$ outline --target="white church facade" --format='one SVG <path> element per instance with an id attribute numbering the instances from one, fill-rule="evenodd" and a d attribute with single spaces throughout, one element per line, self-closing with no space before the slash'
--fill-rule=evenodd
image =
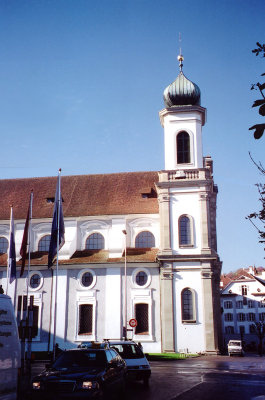
<path id="1" fill-rule="evenodd" d="M 217 188 L 213 180 L 213 165 L 211 157 L 203 157 L 202 144 L 202 129 L 206 119 L 206 109 L 200 106 L 200 89 L 182 73 L 182 57 L 180 57 L 180 73 L 174 82 L 165 89 L 164 95 L 165 107 L 159 114 L 164 133 L 165 168 L 160 171 L 71 176 L 62 176 L 61 182 L 65 228 L 65 242 L 59 254 L 58 292 L 56 341 L 61 348 L 70 348 L 77 345 L 82 341 L 121 338 L 124 334 L 124 325 L 128 328 L 127 336 L 142 344 L 145 352 L 177 352 L 181 351 L 217 353 L 222 342 L 219 289 L 221 265 L 217 252 L 216 223 L 216 204 Z M 56 177 L 0 180 L 0 283 L 5 291 L 7 286 L 6 264 L 9 235 L 9 208 L 5 205 L 13 204 L 17 261 L 17 279 L 8 286 L 8 294 L 12 297 L 19 323 L 22 317 L 27 293 L 27 271 L 20 277 L 20 251 L 30 191 L 34 191 L 33 217 L 31 226 L 30 267 L 28 293 L 33 302 L 35 333 L 32 346 L 32 351 L 52 351 L 53 338 L 55 289 L 55 270 L 47 268 L 47 254 L 50 237 Z M 132 318 L 137 319 L 137 327 L 131 328 L 127 323 Z"/>

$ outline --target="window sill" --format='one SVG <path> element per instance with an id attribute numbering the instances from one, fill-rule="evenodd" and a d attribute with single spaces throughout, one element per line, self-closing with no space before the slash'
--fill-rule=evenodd
<path id="1" fill-rule="evenodd" d="M 181 244 L 180 243 L 179 248 L 193 248 L 194 246 L 194 244 L 190 244 L 184 245 L 185 244 Z"/>
<path id="2" fill-rule="evenodd" d="M 195 324 L 198 322 L 195 320 L 182 320 L 182 324 Z"/>

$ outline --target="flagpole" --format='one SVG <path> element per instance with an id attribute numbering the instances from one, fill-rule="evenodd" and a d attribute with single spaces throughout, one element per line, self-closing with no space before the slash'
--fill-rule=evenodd
<path id="1" fill-rule="evenodd" d="M 55 295 L 54 316 L 54 325 L 53 346 L 53 360 L 55 360 L 56 339 L 57 317 L 57 298 L 58 278 L 58 267 L 59 249 L 60 229 L 60 218 L 61 198 L 61 179 L 60 181 L 61 175 L 60 177 L 61 172 L 61 168 L 60 167 L 58 174 L 58 200 L 57 221 L 57 249 L 56 266 L 56 270 L 55 291 Z"/>
<path id="2" fill-rule="evenodd" d="M 8 296 L 9 280 L 9 273 L 10 273 L 9 269 L 9 265 L 10 249 L 11 242 L 10 239 L 10 232 L 9 234 L 9 246 L 8 250 L 7 265 L 7 278 L 6 293 Z M 11 223 L 12 207 L 13 207 L 11 204 L 10 208 L 11 206 L 10 213 L 10 231 L 11 229 Z"/>
<path id="3" fill-rule="evenodd" d="M 30 204 L 29 221 L 27 241 L 28 247 L 28 262 L 27 281 L 27 291 L 26 295 L 27 303 L 26 318 L 26 322 L 27 328 L 29 325 L 29 301 L 28 303 L 29 283 L 30 269 L 31 261 L 31 257 L 30 253 L 31 249 L 30 245 L 31 243 L 31 234 L 32 214 L 33 194 L 33 190 L 31 190 L 30 199 Z M 29 338 L 28 336 L 27 341 L 27 357 L 28 361 L 30 361 L 31 355 L 31 348 Z"/>

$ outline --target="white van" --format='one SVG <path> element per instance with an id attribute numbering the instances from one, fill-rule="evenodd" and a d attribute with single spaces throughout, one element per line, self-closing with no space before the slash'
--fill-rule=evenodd
<path id="1" fill-rule="evenodd" d="M 244 354 L 242 343 L 242 341 L 240 340 L 230 340 L 228 343 L 228 352 L 229 356 L 234 355 L 238 355 L 243 356 Z"/>
<path id="2" fill-rule="evenodd" d="M 13 306 L 10 297 L 0 293 L 0 400 L 14 400 L 17 398 L 18 378 L 18 373 L 21 363 L 21 358 L 20 343 L 18 335 L 17 325 Z"/>

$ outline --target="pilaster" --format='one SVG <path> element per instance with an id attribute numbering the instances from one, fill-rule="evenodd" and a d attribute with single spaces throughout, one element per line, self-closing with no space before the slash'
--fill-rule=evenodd
<path id="1" fill-rule="evenodd" d="M 215 313 L 217 304 L 214 300 L 214 296 L 216 295 L 215 290 L 213 279 L 214 279 L 214 273 L 212 272 L 211 263 L 203 267 L 201 272 L 202 282 L 203 303 L 204 323 L 205 327 L 204 331 L 205 337 L 205 349 L 206 353 L 211 354 L 219 354 L 219 344 L 218 337 L 219 339 L 218 325 L 217 321 L 218 317 Z"/>
<path id="2" fill-rule="evenodd" d="M 162 188 L 157 185 L 158 197 L 159 204 L 160 222 L 160 248 L 159 255 L 171 255 L 172 253 L 171 245 L 170 216 L 170 201 L 169 188 L 164 187 Z"/>
<path id="3" fill-rule="evenodd" d="M 210 232 L 210 228 L 209 209 L 209 193 L 207 192 L 203 192 L 200 194 L 201 212 L 201 243 L 202 253 L 207 254 L 211 254 Z"/>
<path id="4" fill-rule="evenodd" d="M 173 279 L 172 266 L 168 268 L 161 268 L 160 273 L 161 302 L 161 317 L 162 339 L 162 352 L 175 352 L 174 339 L 174 322 L 173 299 Z"/>

